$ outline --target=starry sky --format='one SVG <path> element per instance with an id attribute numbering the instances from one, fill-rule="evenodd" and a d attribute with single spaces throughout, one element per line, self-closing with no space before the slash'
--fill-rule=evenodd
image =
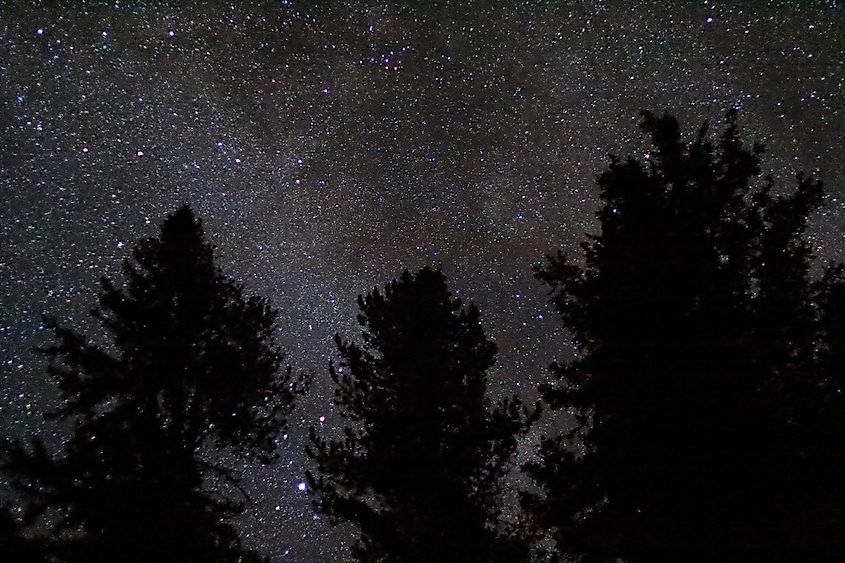
<path id="1" fill-rule="evenodd" d="M 40 317 L 47 312 L 96 337 L 97 329 L 88 317 L 100 276 L 115 276 L 137 238 L 156 235 L 161 220 L 183 202 L 191 204 L 204 221 L 223 270 L 255 292 L 270 297 L 281 311 L 279 340 L 296 368 L 314 372 L 313 388 L 294 413 L 279 463 L 271 469 L 236 463 L 257 504 L 240 519 L 246 542 L 278 560 L 348 559 L 349 527 L 333 529 L 314 516 L 302 480 L 308 464 L 302 452 L 308 425 L 335 428 L 326 364 L 333 355 L 332 334 L 356 335 L 355 296 L 410 269 L 440 264 L 457 295 L 480 306 L 485 327 L 501 349 L 490 387 L 530 397 L 552 359 L 570 358 L 571 348 L 530 268 L 545 254 L 561 247 L 573 251 L 594 224 L 598 202 L 594 180 L 612 153 L 646 156 L 648 149 L 637 127 L 640 109 L 675 113 L 691 137 L 705 118 L 717 126 L 728 107 L 739 107 L 743 138 L 767 144 L 765 168 L 787 187 L 797 171 L 817 172 L 829 190 L 825 208 L 814 217 L 810 234 L 820 261 L 845 258 L 845 15 L 842 1 L 590 1 L 456 2 L 144 1 L 32 2 L 0 0 L 0 428 L 12 436 L 40 433 L 58 442 L 62 430 L 43 423 L 40 414 L 54 403 L 56 394 L 33 347 L 46 341 Z"/>

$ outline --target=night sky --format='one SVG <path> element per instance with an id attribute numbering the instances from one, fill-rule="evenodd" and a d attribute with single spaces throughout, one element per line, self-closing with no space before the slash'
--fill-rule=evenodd
<path id="1" fill-rule="evenodd" d="M 797 171 L 817 172 L 829 190 L 825 208 L 814 217 L 810 236 L 820 260 L 845 259 L 845 15 L 842 1 L 751 2 L 619 1 L 377 3 L 329 2 L 46 2 L 0 1 L 0 427 L 17 437 L 40 432 L 55 442 L 62 430 L 43 423 L 41 413 L 55 403 L 55 391 L 32 347 L 47 341 L 40 319 L 45 312 L 95 336 L 98 331 L 88 316 L 100 276 L 119 276 L 119 265 L 139 237 L 156 235 L 163 217 L 188 202 L 203 220 L 223 271 L 274 302 L 281 312 L 279 338 L 295 368 L 314 372 L 312 390 L 295 411 L 278 465 L 268 469 L 234 461 L 257 505 L 242 516 L 245 543 L 282 560 L 348 559 L 349 528 L 334 530 L 314 517 L 303 483 L 307 462 L 302 451 L 309 425 L 334 428 L 327 363 L 333 356 L 332 334 L 357 336 L 355 296 L 400 275 L 402 269 L 440 264 L 457 294 L 481 307 L 485 329 L 499 344 L 500 354 L 490 387 L 531 396 L 551 360 L 571 357 L 568 341 L 530 267 L 559 246 L 572 251 L 595 224 L 597 196 L 594 180 L 612 153 L 648 156 L 638 125 L 640 109 L 675 113 L 691 137 L 705 118 L 717 129 L 728 107 L 739 107 L 743 139 L 767 144 L 764 166 L 785 187 Z"/>

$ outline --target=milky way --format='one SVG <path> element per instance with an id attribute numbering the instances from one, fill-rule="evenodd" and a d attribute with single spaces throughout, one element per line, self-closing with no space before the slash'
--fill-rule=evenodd
<path id="1" fill-rule="evenodd" d="M 0 425 L 13 435 L 37 433 L 60 439 L 62 432 L 42 422 L 41 413 L 55 403 L 55 390 L 44 375 L 44 360 L 31 351 L 47 337 L 39 323 L 46 312 L 96 336 L 88 315 L 100 276 L 119 276 L 119 265 L 139 237 L 155 235 L 163 217 L 185 201 L 202 217 L 223 270 L 253 291 L 270 297 L 281 311 L 280 340 L 295 367 L 314 372 L 314 387 L 296 411 L 279 463 L 271 468 L 237 465 L 257 503 L 242 519 L 246 543 L 282 560 L 348 559 L 348 527 L 334 530 L 314 517 L 302 482 L 307 463 L 302 450 L 307 425 L 334 427 L 327 372 L 334 332 L 355 336 L 355 296 L 412 268 L 441 264 L 456 294 L 479 305 L 485 327 L 501 348 L 492 388 L 530 394 L 553 358 L 569 358 L 570 348 L 530 267 L 559 246 L 577 252 L 579 241 L 593 228 L 597 201 L 594 180 L 612 153 L 645 156 L 648 150 L 637 127 L 640 109 L 676 113 L 692 136 L 705 118 L 717 128 L 728 107 L 739 107 L 743 137 L 767 144 L 766 168 L 785 186 L 797 171 L 817 172 L 830 192 L 824 209 L 813 219 L 813 246 L 821 260 L 842 259 L 845 194 L 845 16 L 841 2 L 478 2 L 426 3 L 178 2 L 45 2 L 46 9 L 11 0 L 0 4 L 0 221 L 4 243 L 0 249 Z"/>

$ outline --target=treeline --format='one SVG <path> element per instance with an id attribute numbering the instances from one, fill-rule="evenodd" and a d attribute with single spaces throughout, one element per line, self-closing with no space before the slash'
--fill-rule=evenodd
<path id="1" fill-rule="evenodd" d="M 311 427 L 307 452 L 316 469 L 307 476 L 315 510 L 333 523 L 352 522 L 360 533 L 352 554 L 361 561 L 422 562 L 503 562 L 537 560 L 630 561 L 845 561 L 845 275 L 841 264 L 811 276 L 812 253 L 805 237 L 808 218 L 823 203 L 822 185 L 800 176 L 794 189 L 778 188 L 760 172 L 761 146 L 741 143 L 734 112 L 714 142 L 704 127 L 687 143 L 675 118 L 645 113 L 642 126 L 654 145 L 648 158 L 614 158 L 600 178 L 599 233 L 586 239 L 577 258 L 559 252 L 535 270 L 580 353 L 573 362 L 551 366 L 556 383 L 542 387 L 538 405 L 524 405 L 516 395 L 494 403 L 486 388 L 497 350 L 480 325 L 478 309 L 453 297 L 441 272 L 428 267 L 401 277 L 358 298 L 360 338 L 336 337 L 338 361 L 328 369 L 335 388 L 334 405 L 347 426 L 332 438 Z M 244 509 L 244 499 L 202 487 L 211 474 L 237 488 L 237 478 L 215 459 L 241 457 L 273 463 L 277 437 L 288 430 L 287 416 L 309 381 L 291 368 L 274 339 L 277 312 L 265 298 L 252 297 L 216 267 L 200 221 L 184 206 L 164 220 L 159 238 L 139 241 L 119 283 L 104 279 L 94 316 L 113 338 L 107 349 L 51 319 L 54 343 L 45 348 L 62 399 L 48 416 L 65 421 L 73 429 L 60 451 L 51 451 L 36 437 L 28 445 L 7 439 L 0 462 L 14 499 L 0 514 L 0 561 L 262 561 L 263 555 L 244 549 L 230 519 Z M 525 472 L 537 486 L 520 494 L 520 518 L 502 518 L 505 475 L 513 469 Z M 514 452 L 522 435 L 537 424 L 567 431 L 544 438 L 533 460 L 515 469 Z"/>

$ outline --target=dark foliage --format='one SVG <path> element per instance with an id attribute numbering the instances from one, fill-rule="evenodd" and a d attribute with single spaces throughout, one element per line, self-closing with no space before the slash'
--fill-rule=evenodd
<path id="1" fill-rule="evenodd" d="M 234 528 L 225 519 L 240 512 L 242 503 L 203 491 L 202 480 L 209 472 L 238 485 L 227 469 L 205 462 L 199 451 L 208 448 L 226 448 L 267 461 L 273 455 L 274 439 L 283 428 L 297 388 L 289 369 L 281 369 L 282 355 L 274 341 L 276 313 L 265 299 L 243 296 L 243 288 L 222 275 L 213 263 L 213 249 L 205 240 L 201 223 L 186 206 L 165 219 L 159 238 L 140 241 L 124 267 L 126 282 L 120 287 L 104 279 L 97 309 L 92 312 L 112 337 L 112 347 L 104 348 L 90 343 L 83 335 L 49 321 L 57 342 L 43 351 L 53 359 L 50 371 L 59 383 L 63 401 L 53 416 L 72 422 L 73 430 L 62 456 L 53 455 L 37 439 L 29 449 L 16 442 L 6 445 L 2 466 L 16 489 L 28 498 L 27 520 L 44 516 L 53 522 L 51 552 L 64 561 L 235 561 L 244 555 Z"/>
<path id="2" fill-rule="evenodd" d="M 526 426 L 526 414 L 515 396 L 490 409 L 486 395 L 486 371 L 493 365 L 497 346 L 486 337 L 479 323 L 479 312 L 473 304 L 465 307 L 450 294 L 442 273 L 426 268 L 412 276 L 407 270 L 399 280 L 389 283 L 382 294 L 378 289 L 359 299 L 359 321 L 363 329 L 363 346 L 336 338 L 342 362 L 330 371 L 337 388 L 334 403 L 348 424 L 340 441 L 320 438 L 312 428 L 309 454 L 317 463 L 322 477 L 309 479 L 317 510 L 335 521 L 352 521 L 360 527 L 361 536 L 353 551 L 360 560 L 432 562 L 517 560 L 525 556 L 524 547 L 497 524 L 500 511 L 501 481 L 516 444 L 516 435 Z"/>
<path id="3" fill-rule="evenodd" d="M 26 524 L 21 517 L 14 513 L 11 503 L 6 503 L 0 509 L 0 561 L 8 561 L 18 563 L 39 563 L 46 562 L 49 542 L 44 538 L 33 538 L 26 535 Z"/>
<path id="4" fill-rule="evenodd" d="M 841 560 L 845 555 L 845 535 L 841 385 L 844 292 L 840 270 L 833 270 L 815 286 L 809 276 L 811 253 L 802 237 L 810 213 L 822 202 L 820 184 L 800 177 L 796 190 L 786 195 L 774 196 L 771 180 L 758 181 L 762 148 L 741 145 L 733 111 L 716 147 L 707 140 L 706 125 L 692 143 L 683 143 L 676 119 L 645 114 L 643 129 L 651 136 L 655 150 L 647 161 L 614 159 L 598 180 L 604 205 L 598 213 L 602 231 L 583 245 L 587 261 L 583 268 L 563 253 L 551 258 L 537 276 L 551 286 L 554 305 L 582 351 L 578 361 L 553 368 L 560 382 L 543 390 L 549 405 L 577 413 L 572 433 L 543 441 L 539 461 L 525 468 L 545 489 L 546 497 L 525 496 L 525 504 L 539 527 L 552 529 L 561 551 L 595 559 L 622 557 L 631 561 L 688 561 Z"/>

